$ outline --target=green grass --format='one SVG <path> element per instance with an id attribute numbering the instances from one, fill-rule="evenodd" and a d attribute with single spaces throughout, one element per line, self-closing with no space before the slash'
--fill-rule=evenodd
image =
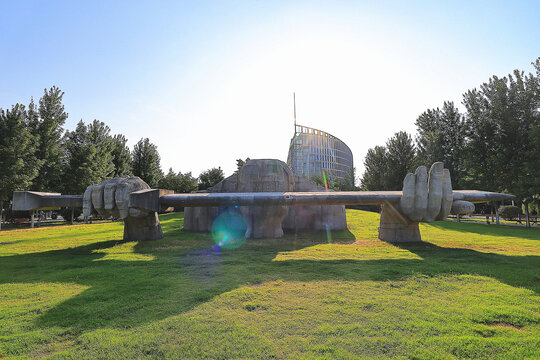
<path id="1" fill-rule="evenodd" d="M 349 231 L 291 233 L 282 239 L 249 241 L 237 250 L 215 250 L 210 234 L 184 231 L 182 213 L 161 216 L 166 239 L 145 243 L 122 242 L 122 223 L 65 226 L 0 232 L 0 358 L 108 359 L 155 358 L 248 359 L 335 358 L 506 359 L 540 358 L 540 230 L 502 226 L 440 222 L 420 226 L 425 244 L 395 246 L 377 240 L 378 214 L 348 209 Z"/>

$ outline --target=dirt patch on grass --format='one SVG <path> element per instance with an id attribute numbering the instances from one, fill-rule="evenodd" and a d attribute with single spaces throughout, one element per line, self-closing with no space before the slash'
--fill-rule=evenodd
<path id="1" fill-rule="evenodd" d="M 522 332 L 527 332 L 526 330 L 520 327 L 509 323 L 501 322 L 496 322 L 498 323 L 494 323 L 486 324 L 486 325 L 493 328 L 507 328 L 516 330 Z"/>

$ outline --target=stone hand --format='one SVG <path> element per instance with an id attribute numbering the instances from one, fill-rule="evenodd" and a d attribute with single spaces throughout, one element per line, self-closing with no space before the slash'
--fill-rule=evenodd
<path id="1" fill-rule="evenodd" d="M 106 218 L 111 217 L 125 219 L 129 216 L 132 217 L 143 217 L 149 214 L 141 210 L 129 207 L 130 194 L 133 192 L 151 188 L 143 180 L 138 177 L 120 177 L 115 179 L 106 180 L 98 184 L 89 186 L 86 190 L 83 197 L 83 212 L 84 216 L 89 216 L 93 213 L 97 213 Z"/>
<path id="2" fill-rule="evenodd" d="M 432 222 L 438 220 L 443 220 L 452 212 L 463 214 L 472 212 L 474 209 L 474 204 L 464 201 L 454 201 L 449 169 L 445 169 L 442 162 L 436 162 L 431 166 L 428 177 L 426 166 L 421 166 L 417 168 L 415 174 L 411 173 L 407 174 L 403 182 L 403 190 L 400 205 L 401 212 L 412 222 Z"/>

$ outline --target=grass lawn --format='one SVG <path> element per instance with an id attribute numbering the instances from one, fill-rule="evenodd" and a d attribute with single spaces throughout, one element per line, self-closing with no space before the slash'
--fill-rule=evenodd
<path id="1" fill-rule="evenodd" d="M 421 226 L 424 244 L 395 246 L 377 240 L 378 214 L 348 209 L 349 231 L 291 233 L 282 239 L 249 241 L 237 250 L 217 250 L 209 234 L 183 231 L 183 213 L 161 215 L 165 239 L 145 243 L 122 242 L 122 223 L 48 227 L 0 232 L 0 358 L 108 359 L 157 358 L 246 359 L 337 358 L 511 359 L 540 359 L 540 230 L 470 223 L 440 222 Z"/>

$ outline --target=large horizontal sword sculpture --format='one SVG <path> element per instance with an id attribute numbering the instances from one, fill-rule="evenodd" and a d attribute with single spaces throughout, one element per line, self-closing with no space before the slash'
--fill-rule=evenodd
<path id="1" fill-rule="evenodd" d="M 180 194 L 173 194 L 171 190 L 152 189 L 138 177 L 124 177 L 108 180 L 96 185 L 89 186 L 83 195 L 62 195 L 54 193 L 43 193 L 23 191 L 14 193 L 12 210 L 21 211 L 62 207 L 82 207 L 85 217 L 96 213 L 104 217 L 112 217 L 124 219 L 124 239 L 133 241 L 161 239 L 163 235 L 157 213 L 171 207 L 240 207 L 243 215 L 251 217 L 248 223 L 247 237 L 279 237 L 283 235 L 282 224 L 288 207 L 301 207 L 317 205 L 369 205 L 382 204 L 379 234 L 380 239 L 389 242 L 408 242 L 421 241 L 418 222 L 431 222 L 445 219 L 450 213 L 459 214 L 468 214 L 474 211 L 474 203 L 507 200 L 515 197 L 512 195 L 472 190 L 453 191 L 449 172 L 440 162 L 433 164 L 428 174 L 426 167 L 422 166 L 405 177 L 402 191 L 305 192 L 283 191 L 262 191 Z M 249 175 L 253 173 L 253 169 L 270 168 L 288 167 L 279 160 L 252 160 L 246 164 L 248 171 L 243 171 Z M 252 209 L 264 209 L 264 211 L 256 211 Z M 242 177 L 243 168 L 238 176 Z"/>

